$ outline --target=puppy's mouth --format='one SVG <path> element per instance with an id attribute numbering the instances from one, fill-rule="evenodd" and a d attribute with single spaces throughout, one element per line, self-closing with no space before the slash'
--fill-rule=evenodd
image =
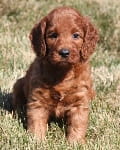
<path id="1" fill-rule="evenodd" d="M 67 66 L 71 66 L 73 64 L 68 61 L 60 61 L 56 63 L 57 65 L 67 67 Z"/>
<path id="2" fill-rule="evenodd" d="M 48 59 L 50 63 L 55 64 L 64 65 L 65 66 L 69 65 L 73 65 L 79 62 L 80 58 L 79 51 L 77 50 L 71 50 L 67 49 L 63 48 L 65 49 L 61 49 L 57 51 L 58 50 L 54 51 L 49 51 L 48 55 Z"/>
<path id="3" fill-rule="evenodd" d="M 55 65 L 64 66 L 68 66 L 74 64 L 71 62 L 67 59 L 60 58 L 58 59 L 53 57 L 53 59 L 51 56 L 49 59 L 48 57 L 48 60 L 51 64 Z"/>

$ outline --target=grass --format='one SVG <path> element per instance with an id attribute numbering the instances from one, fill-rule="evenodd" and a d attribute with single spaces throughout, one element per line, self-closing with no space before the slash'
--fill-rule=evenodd
<path id="1" fill-rule="evenodd" d="M 120 133 L 119 128 L 120 118 L 119 120 L 120 112 L 120 43 L 120 2 L 117 0 L 112 1 L 108 0 L 83 0 L 53 0 L 44 0 L 46 1 L 38 0 L 1 0 L 0 3 L 0 150 L 51 150 L 96 150 L 118 150 L 120 146 Z M 96 49 L 96 53 L 92 57 L 91 61 L 92 69 L 92 73 L 94 81 L 94 86 L 96 90 L 96 98 L 92 101 L 91 106 L 91 110 L 90 117 L 89 126 L 87 134 L 87 145 L 76 145 L 72 146 L 68 145 L 65 139 L 64 125 L 62 128 L 60 128 L 57 123 L 51 123 L 47 134 L 46 139 L 43 143 L 39 143 L 32 135 L 28 134 L 26 130 L 23 127 L 21 121 L 17 119 L 13 119 L 10 109 L 11 108 L 10 103 L 12 88 L 15 81 L 20 77 L 24 75 L 27 68 L 34 58 L 34 55 L 31 48 L 28 36 L 33 25 L 37 22 L 51 10 L 58 6 L 64 6 L 62 5 L 70 6 L 78 9 L 82 14 L 90 17 L 92 21 L 96 25 L 99 30 L 100 36 L 100 40 Z"/>

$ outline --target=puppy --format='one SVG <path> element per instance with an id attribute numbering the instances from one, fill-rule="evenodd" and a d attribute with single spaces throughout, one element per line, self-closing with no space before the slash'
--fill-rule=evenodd
<path id="1" fill-rule="evenodd" d="M 85 142 L 85 136 L 88 123 L 89 108 L 89 104 L 94 95 L 94 91 L 92 87 L 91 70 L 90 72 L 89 58 L 94 51 L 96 44 L 98 40 L 98 34 L 95 28 L 88 19 L 84 17 L 77 11 L 71 8 L 67 7 L 61 7 L 53 10 L 46 16 L 37 24 L 33 28 L 30 34 L 30 38 L 33 49 L 36 55 L 35 59 L 29 68 L 25 76 L 17 81 L 14 86 L 13 91 L 13 102 L 14 111 L 22 106 L 26 106 L 27 118 L 27 129 L 31 132 L 35 134 L 42 141 L 45 137 L 47 126 L 48 121 L 51 116 L 61 117 L 65 117 L 67 121 L 67 138 L 70 143 L 74 143 L 78 142 L 83 143 Z"/>

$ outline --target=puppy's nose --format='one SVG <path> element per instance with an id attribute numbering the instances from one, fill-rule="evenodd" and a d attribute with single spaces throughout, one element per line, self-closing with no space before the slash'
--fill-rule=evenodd
<path id="1" fill-rule="evenodd" d="M 68 57 L 70 53 L 71 52 L 67 49 L 62 49 L 59 51 L 59 55 L 60 55 L 64 58 Z"/>

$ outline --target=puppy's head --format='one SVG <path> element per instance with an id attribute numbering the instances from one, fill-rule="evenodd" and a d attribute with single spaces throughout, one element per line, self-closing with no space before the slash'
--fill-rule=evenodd
<path id="1" fill-rule="evenodd" d="M 62 7 L 55 9 L 51 12 L 45 17 L 36 25 L 35 25 L 30 34 L 30 37 L 33 49 L 38 57 L 45 57 L 53 64 L 73 64 L 86 61 L 93 52 L 97 41 L 98 41 L 98 36 L 97 31 L 93 25 L 91 24 L 89 20 L 80 15 L 77 11 L 71 8 L 65 7 Z"/>

